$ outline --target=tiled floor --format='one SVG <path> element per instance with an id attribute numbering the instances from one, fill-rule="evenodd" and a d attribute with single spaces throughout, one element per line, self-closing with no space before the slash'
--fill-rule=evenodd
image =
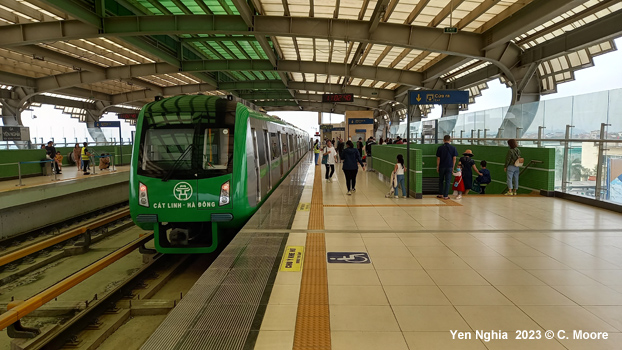
<path id="1" fill-rule="evenodd" d="M 537 196 L 499 197 L 474 195 L 463 198 L 458 205 L 449 205 L 433 197 L 418 200 L 383 198 L 389 188 L 373 174 L 359 171 L 356 194 L 347 196 L 342 171 L 337 167 L 334 183 L 323 182 L 326 251 L 368 252 L 372 264 L 327 264 L 328 274 L 332 350 L 367 349 L 570 349 L 622 349 L 622 231 L 622 215 L 563 200 Z M 255 349 L 291 349 L 293 338 L 301 272 L 279 272 L 256 344 Z M 309 212 L 298 210 L 287 245 L 304 245 L 306 234 L 299 231 L 307 228 Z M 607 332 L 608 339 L 573 339 L 573 331 Z M 507 333 L 508 339 L 476 340 L 476 331 Z M 314 169 L 310 169 L 301 202 L 310 204 Z M 535 339 L 515 339 L 518 331 L 534 331 Z M 450 331 L 469 332 L 471 339 L 453 339 Z M 544 339 L 547 330 L 554 331 L 554 339 Z"/>

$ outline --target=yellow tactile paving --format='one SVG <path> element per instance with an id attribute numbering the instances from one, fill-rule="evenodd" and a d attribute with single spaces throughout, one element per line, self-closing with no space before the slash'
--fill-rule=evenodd
<path id="1" fill-rule="evenodd" d="M 293 350 L 327 350 L 331 349 L 330 317 L 328 295 L 328 284 L 326 263 L 325 234 L 321 233 L 308 233 L 306 241 L 305 264 L 303 270 L 294 337 Z M 324 222 L 321 171 L 320 167 L 316 167 L 314 183 L 308 226 L 308 230 L 324 230 Z"/>

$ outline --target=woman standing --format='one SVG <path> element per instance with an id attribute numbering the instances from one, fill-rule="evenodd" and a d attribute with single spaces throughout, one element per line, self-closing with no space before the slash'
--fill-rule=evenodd
<path id="1" fill-rule="evenodd" d="M 481 175 L 475 164 L 475 161 L 472 159 L 473 155 L 472 151 L 468 148 L 463 155 L 459 160 L 460 164 L 462 164 L 462 181 L 464 184 L 463 196 L 467 196 L 472 187 L 473 180 L 472 177 L 473 171 L 479 175 Z"/>
<path id="2" fill-rule="evenodd" d="M 398 153 L 397 158 L 397 162 L 395 166 L 394 171 L 396 175 L 397 181 L 397 183 L 394 189 L 395 198 L 399 198 L 398 193 L 398 185 L 401 186 L 402 190 L 403 197 L 406 198 L 406 189 L 404 179 L 404 171 L 405 171 L 403 155 Z"/>
<path id="3" fill-rule="evenodd" d="M 506 156 L 504 170 L 507 174 L 507 180 L 508 192 L 504 194 L 510 196 L 517 195 L 517 189 L 518 189 L 520 166 L 525 161 L 521 157 L 520 151 L 517 147 L 518 145 L 516 139 L 508 139 L 508 145 L 510 148 Z"/>
<path id="4" fill-rule="evenodd" d="M 350 195 L 357 190 L 355 188 L 356 184 L 356 178 L 358 170 L 358 162 L 364 170 L 365 169 L 359 152 L 354 147 L 353 143 L 349 140 L 346 144 L 346 148 L 343 152 L 343 164 L 342 169 L 346 178 L 346 183 L 348 191 L 347 194 Z"/>
<path id="5" fill-rule="evenodd" d="M 78 143 L 76 143 L 73 150 L 73 154 L 72 158 L 76 164 L 79 171 L 81 170 L 81 162 L 82 164 L 81 157 L 81 148 Z"/>
<path id="6" fill-rule="evenodd" d="M 327 141 L 326 147 L 325 147 L 324 151 L 323 156 L 327 156 L 327 159 L 325 164 L 326 168 L 325 178 L 327 182 L 332 182 L 332 177 L 334 173 L 336 158 L 337 153 L 336 152 L 335 148 L 333 146 L 331 141 Z"/>

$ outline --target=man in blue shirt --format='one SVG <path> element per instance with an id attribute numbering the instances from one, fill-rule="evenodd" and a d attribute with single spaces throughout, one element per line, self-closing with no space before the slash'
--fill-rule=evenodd
<path id="1" fill-rule="evenodd" d="M 450 135 L 444 135 L 444 144 L 438 147 L 436 152 L 437 160 L 437 172 L 439 175 L 439 191 L 440 193 L 437 198 L 449 199 L 448 194 L 451 187 L 451 178 L 453 169 L 455 165 L 456 158 L 458 154 L 456 148 L 450 144 L 451 140 Z"/>

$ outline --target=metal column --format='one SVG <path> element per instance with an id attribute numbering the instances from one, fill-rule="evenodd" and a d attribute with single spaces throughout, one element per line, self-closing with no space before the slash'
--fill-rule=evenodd
<path id="1" fill-rule="evenodd" d="M 546 128 L 543 126 L 539 126 L 538 129 L 538 139 L 537 146 L 538 148 L 542 147 L 543 131 Z"/>
<path id="2" fill-rule="evenodd" d="M 405 173 L 406 187 L 406 198 L 409 198 L 410 194 L 410 185 L 409 187 L 410 181 L 410 146 L 413 140 L 409 137 L 407 141 L 407 157 Z M 409 109 L 408 107 L 406 111 L 407 127 L 407 135 L 410 136 L 410 120 L 411 114 Z"/>
<path id="3" fill-rule="evenodd" d="M 596 200 L 601 200 L 602 183 L 602 179 L 603 157 L 605 148 L 604 147 L 604 141 L 599 141 L 598 151 L 597 166 L 596 178 L 595 197 Z M 600 134 L 600 139 L 602 140 L 606 139 L 606 127 L 611 125 L 605 123 L 601 123 Z"/>
<path id="4" fill-rule="evenodd" d="M 575 126 L 567 125 L 566 126 L 565 140 L 564 142 L 565 146 L 564 147 L 564 151 L 562 179 L 561 189 L 564 194 L 566 191 L 566 187 L 568 175 L 568 157 L 569 153 L 570 143 L 568 140 L 570 139 L 570 129 Z"/>

